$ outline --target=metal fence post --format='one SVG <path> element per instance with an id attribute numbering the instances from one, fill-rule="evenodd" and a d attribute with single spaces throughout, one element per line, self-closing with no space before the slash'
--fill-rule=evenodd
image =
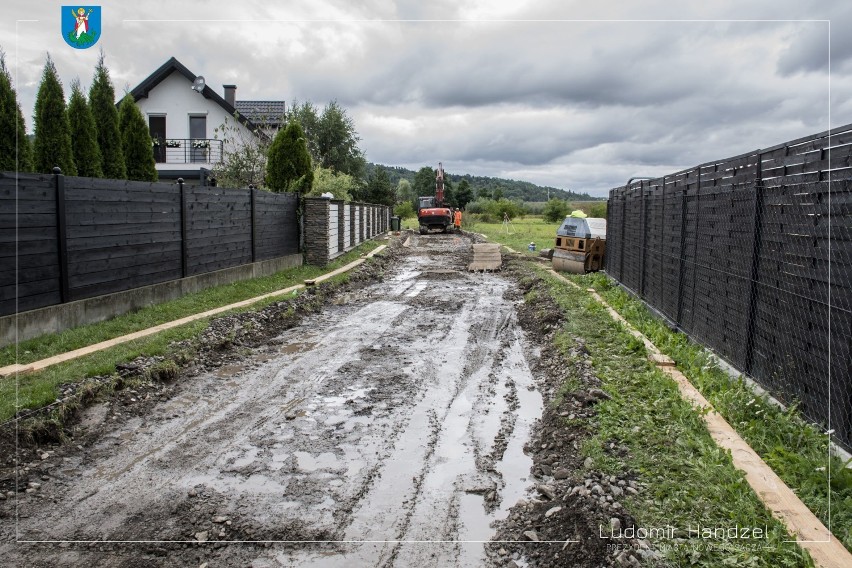
<path id="1" fill-rule="evenodd" d="M 253 184 L 249 184 L 250 208 L 251 238 L 251 259 L 252 263 L 256 262 L 257 225 L 256 224 L 256 198 L 255 191 Z"/>
<path id="2" fill-rule="evenodd" d="M 177 182 L 179 186 L 180 202 L 180 216 L 181 238 L 181 273 L 182 277 L 186 277 L 188 274 L 188 253 L 187 230 L 187 211 L 185 195 L 184 182 L 184 178 L 178 178 Z"/>
<path id="3" fill-rule="evenodd" d="M 751 266 L 749 288 L 749 303 L 747 321 L 746 347 L 744 371 L 751 376 L 753 372 L 754 334 L 755 333 L 756 303 L 757 286 L 760 274 L 760 256 L 762 244 L 762 232 L 764 201 L 765 196 L 762 181 L 762 155 L 758 151 L 757 158 L 754 198 L 754 216 Z"/>
<path id="4" fill-rule="evenodd" d="M 682 190 L 681 205 L 681 223 L 680 234 L 679 265 L 678 270 L 679 274 L 678 289 L 676 323 L 678 327 L 682 327 L 683 290 L 683 286 L 685 278 L 686 256 L 686 234 L 688 226 L 687 224 L 688 198 L 688 185 Z"/>
<path id="5" fill-rule="evenodd" d="M 647 250 L 647 211 L 646 196 L 644 188 L 644 182 L 640 180 L 640 190 L 641 202 L 640 213 L 642 225 L 642 244 L 640 252 L 639 296 L 645 298 L 645 273 Z M 649 182 L 649 190 L 650 188 L 650 180 Z"/>
<path id="6" fill-rule="evenodd" d="M 622 192 L 621 201 L 621 222 L 619 242 L 619 248 L 620 252 L 619 259 L 619 280 L 623 282 L 624 276 L 625 239 L 625 225 L 627 213 L 627 198 L 628 186 L 625 185 Z"/>
<path id="7" fill-rule="evenodd" d="M 67 231 L 65 201 L 65 177 L 58 166 L 52 169 L 54 178 L 56 205 L 59 267 L 60 279 L 60 291 L 61 303 L 71 301 L 68 265 L 67 238 Z"/>
<path id="8" fill-rule="evenodd" d="M 664 296 L 665 298 L 664 287 L 664 274 L 667 270 L 664 270 L 665 261 L 664 258 L 665 252 L 664 245 L 661 244 L 659 254 L 658 287 L 658 297 L 662 307 Z M 665 235 L 665 229 L 667 220 L 666 213 L 667 200 L 666 197 L 666 176 L 663 175 L 661 185 L 661 206 L 662 210 L 660 214 L 661 222 L 659 230 L 661 231 L 661 236 Z M 666 315 L 670 317 L 670 313 Z"/>
<path id="9" fill-rule="evenodd" d="M 692 296 L 691 301 L 690 312 L 692 320 L 691 332 L 695 333 L 695 307 L 696 291 L 697 273 L 699 265 L 697 252 L 699 236 L 700 201 L 701 179 L 700 181 L 701 170 L 700 166 L 695 168 L 696 174 L 696 187 L 695 210 L 695 220 L 694 241 L 692 258 L 693 266 L 692 285 L 691 292 Z"/>

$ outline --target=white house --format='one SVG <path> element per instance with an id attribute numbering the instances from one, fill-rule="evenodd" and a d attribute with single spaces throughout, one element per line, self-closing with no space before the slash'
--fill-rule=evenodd
<path id="1" fill-rule="evenodd" d="M 254 132 L 261 132 L 265 135 L 273 134 L 281 122 L 285 108 L 284 101 L 235 101 L 236 85 L 223 85 L 223 96 L 217 93 L 207 85 L 203 77 L 197 76 L 176 59 L 172 57 L 130 92 L 148 122 L 153 141 L 156 166 L 160 179 L 184 178 L 188 183 L 206 184 L 211 168 L 222 159 L 223 151 L 222 135 L 214 139 L 214 130 L 227 121 L 239 128 L 244 128 L 246 137 Z"/>

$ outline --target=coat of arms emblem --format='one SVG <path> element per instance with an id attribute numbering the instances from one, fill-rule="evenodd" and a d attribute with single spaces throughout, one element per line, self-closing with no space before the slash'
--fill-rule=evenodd
<path id="1" fill-rule="evenodd" d="M 100 37 L 101 31 L 101 6 L 62 6 L 62 22 L 61 29 L 63 37 L 67 44 L 77 49 L 86 49 L 96 44 Z"/>

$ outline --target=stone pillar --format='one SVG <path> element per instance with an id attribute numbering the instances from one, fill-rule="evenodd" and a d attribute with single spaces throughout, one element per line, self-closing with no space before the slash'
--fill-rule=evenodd
<path id="1" fill-rule="evenodd" d="M 324 198 L 305 198 L 304 238 L 306 253 L 306 262 L 312 265 L 323 266 L 329 262 L 329 200 Z"/>

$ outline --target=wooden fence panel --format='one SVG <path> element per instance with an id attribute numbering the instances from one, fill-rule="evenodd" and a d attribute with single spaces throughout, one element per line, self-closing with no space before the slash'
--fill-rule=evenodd
<path id="1" fill-rule="evenodd" d="M 248 189 L 232 189 L 213 187 L 193 187 L 185 186 L 187 224 L 186 229 L 187 275 L 198 274 L 250 263 L 252 259 L 251 250 L 251 201 Z"/>
<path id="2" fill-rule="evenodd" d="M 53 176 L 36 174 L 17 174 L 0 172 L 0 250 L 0 311 L 0 315 L 7 315 L 55 304 L 61 302 L 61 291 L 57 221 L 56 214 L 56 190 Z"/>
<path id="3" fill-rule="evenodd" d="M 171 280 L 181 276 L 180 236 L 180 207 L 179 194 L 174 184 L 154 183 L 74 177 L 65 177 L 65 205 L 67 237 L 69 286 L 72 299 L 87 298 Z"/>
<path id="4" fill-rule="evenodd" d="M 256 260 L 265 260 L 292 254 L 297 254 L 299 250 L 298 195 L 291 193 L 281 193 L 277 194 L 264 191 L 255 190 L 256 253 Z"/>

